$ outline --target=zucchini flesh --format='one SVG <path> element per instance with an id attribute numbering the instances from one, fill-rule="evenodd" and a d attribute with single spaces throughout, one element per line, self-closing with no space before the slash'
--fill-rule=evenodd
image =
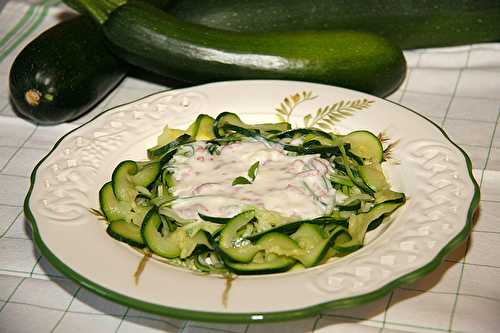
<path id="1" fill-rule="evenodd" d="M 375 206 L 368 212 L 352 216 L 349 220 L 349 226 L 348 231 L 352 238 L 351 241 L 339 245 L 336 249 L 341 251 L 348 252 L 353 251 L 358 248 L 362 246 L 364 238 L 370 224 L 370 223 L 383 216 L 391 213 L 397 209 L 402 203 L 390 203 L 382 203 Z"/>
<path id="2" fill-rule="evenodd" d="M 358 170 L 360 175 L 363 180 L 375 193 L 378 191 L 383 191 L 388 190 L 390 186 L 387 182 L 383 172 L 382 173 L 381 165 L 377 163 L 372 163 L 374 164 L 364 165 L 360 166 Z"/>
<path id="3" fill-rule="evenodd" d="M 131 177 L 137 173 L 138 169 L 137 163 L 131 160 L 127 160 L 120 163 L 115 169 L 113 173 L 112 178 L 113 189 L 117 199 L 123 201 L 130 202 L 134 201 L 138 193 L 134 186 L 132 182 Z"/>
<path id="4" fill-rule="evenodd" d="M 348 176 L 338 175 L 339 174 L 334 174 L 330 176 L 330 180 L 335 183 L 348 186 L 351 187 L 356 186 Z"/>
<path id="5" fill-rule="evenodd" d="M 382 190 L 384 191 L 379 191 L 374 194 L 375 200 L 374 204 L 378 204 L 384 202 L 395 202 L 400 203 L 405 201 L 405 194 L 400 192 L 396 192 L 391 190 Z"/>
<path id="6" fill-rule="evenodd" d="M 121 201 L 117 200 L 113 190 L 112 182 L 108 182 L 103 186 L 99 192 L 99 198 L 101 210 L 104 214 L 107 221 L 123 220 L 127 218 L 127 216 L 131 210 L 131 205 L 125 201 Z"/>
<path id="7" fill-rule="evenodd" d="M 276 232 L 272 232 L 266 234 L 257 241 L 256 246 L 268 253 L 272 253 L 281 256 L 287 256 L 292 258 L 296 255 L 301 254 L 302 250 L 297 242 L 291 238 L 283 234 Z"/>
<path id="8" fill-rule="evenodd" d="M 309 224 L 305 223 L 290 237 L 297 242 L 303 251 L 291 256 L 301 262 L 304 267 L 311 267 L 316 265 L 321 262 L 330 247 L 332 241 L 345 229 L 341 227 L 335 228 L 328 237 L 324 237 L 321 229 L 316 225 Z"/>
<path id="9" fill-rule="evenodd" d="M 236 244 L 240 239 L 238 235 L 238 231 L 253 220 L 255 216 L 255 211 L 246 211 L 235 216 L 227 223 L 222 231 L 221 230 L 219 243 L 217 247 L 222 255 L 239 262 L 250 262 L 252 259 L 259 250 L 259 248 L 250 244 Z"/>
<path id="10" fill-rule="evenodd" d="M 225 131 L 223 130 L 223 126 L 226 124 L 230 124 L 235 125 L 240 127 L 244 127 L 245 125 L 237 115 L 233 113 L 229 112 L 224 112 L 219 114 L 216 118 L 214 122 L 214 131 L 216 136 L 218 137 L 222 137 L 225 135 Z"/>
<path id="11" fill-rule="evenodd" d="M 115 169 L 112 176 L 113 189 L 117 199 L 121 201 L 134 202 L 139 192 L 136 186 L 145 187 L 154 182 L 160 173 L 160 162 L 154 162 L 146 164 L 141 170 L 136 162 L 127 160 L 120 163 Z"/>
<path id="12" fill-rule="evenodd" d="M 214 121 L 214 132 L 217 137 L 222 137 L 227 133 L 224 129 L 224 125 L 232 125 L 241 128 L 249 130 L 257 130 L 261 133 L 271 132 L 281 132 L 286 131 L 290 129 L 290 124 L 285 122 L 277 123 L 267 123 L 252 125 L 244 123 L 236 114 L 229 112 L 220 113 Z"/>
<path id="13" fill-rule="evenodd" d="M 219 242 L 221 247 L 226 248 L 234 247 L 235 243 L 238 238 L 238 231 L 248 223 L 252 221 L 255 216 L 255 212 L 252 210 L 248 210 L 250 211 L 243 212 L 237 215 L 230 220 L 226 225 L 224 229 L 221 233 L 220 242 Z"/>
<path id="14" fill-rule="evenodd" d="M 324 225 L 333 224 L 338 225 L 346 227 L 348 226 L 346 218 L 342 218 L 338 216 L 326 216 L 308 220 L 303 220 L 286 223 L 267 230 L 262 231 L 247 237 L 248 240 L 255 241 L 259 239 L 263 236 L 270 233 L 292 234 L 304 224 Z"/>
<path id="15" fill-rule="evenodd" d="M 283 272 L 288 270 L 294 265 L 296 261 L 294 259 L 284 256 L 271 255 L 267 256 L 262 260 L 246 263 L 227 261 L 225 262 L 229 269 L 234 272 L 238 274 L 244 275 L 253 274 L 267 274 L 272 273 Z"/>
<path id="16" fill-rule="evenodd" d="M 185 259 L 189 257 L 195 250 L 198 246 L 203 246 L 207 248 L 211 249 L 211 246 L 208 240 L 205 232 L 200 230 L 192 236 L 185 239 L 185 241 L 180 245 L 182 249 L 179 256 L 181 259 Z M 175 231 L 180 230 L 179 228 Z"/>
<path id="17" fill-rule="evenodd" d="M 192 134 L 191 134 L 195 139 L 196 140 L 200 140 L 204 141 L 211 140 L 215 138 L 214 128 L 213 124 L 214 120 L 213 118 L 207 115 L 201 114 L 203 115 L 199 115 L 196 121 L 198 123 L 198 127 L 196 133 Z"/>
<path id="18" fill-rule="evenodd" d="M 112 182 L 107 182 L 101 189 L 99 193 L 99 198 L 101 210 L 106 218 L 108 222 L 119 220 L 136 224 L 140 226 L 144 218 L 150 208 L 149 205 L 143 205 L 126 201 L 117 200 L 113 190 Z"/>
<path id="19" fill-rule="evenodd" d="M 173 141 L 179 137 L 184 134 L 186 134 L 184 130 L 170 128 L 166 127 L 158 138 L 157 141 L 157 147 L 161 147 Z"/>
<path id="20" fill-rule="evenodd" d="M 220 258 L 215 252 L 211 251 L 207 251 L 197 254 L 194 261 L 195 265 L 200 271 L 210 273 L 223 273 L 227 271 L 226 267 Z"/>
<path id="21" fill-rule="evenodd" d="M 369 160 L 376 163 L 381 163 L 383 160 L 383 149 L 382 145 L 380 141 L 375 135 L 368 131 L 355 131 L 350 133 L 343 137 L 343 141 L 350 144 L 350 152 L 359 157 L 365 160 Z"/>
<path id="22" fill-rule="evenodd" d="M 147 214 L 140 230 L 140 232 L 146 244 L 155 254 L 167 258 L 174 258 L 179 256 L 181 252 L 180 244 L 184 235 L 182 233 L 178 227 L 174 232 L 170 233 L 168 229 L 163 226 L 160 216 L 153 208 L 151 211 Z"/>
<path id="23" fill-rule="evenodd" d="M 131 182 L 136 185 L 146 187 L 155 181 L 160 172 L 160 162 L 153 162 L 147 164 L 139 170 L 136 174 L 131 177 Z"/>
<path id="24" fill-rule="evenodd" d="M 225 262 L 228 261 L 232 261 L 236 262 L 247 263 L 251 261 L 254 257 L 260 250 L 260 248 L 256 246 L 252 245 L 246 245 L 239 247 L 223 247 L 217 246 L 216 248 L 221 257 L 226 258 Z"/>
<path id="25" fill-rule="evenodd" d="M 173 150 L 179 146 L 188 143 L 189 141 L 190 143 L 192 138 L 191 135 L 184 133 L 173 140 L 167 143 L 162 145 L 158 145 L 147 150 L 148 158 L 152 160 L 154 160 L 160 158 L 166 154 Z"/>

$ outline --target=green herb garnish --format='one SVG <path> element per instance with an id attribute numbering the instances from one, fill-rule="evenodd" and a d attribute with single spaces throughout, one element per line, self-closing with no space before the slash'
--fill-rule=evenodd
<path id="1" fill-rule="evenodd" d="M 232 186 L 239 185 L 252 184 L 256 177 L 257 172 L 259 165 L 260 161 L 257 161 L 249 168 L 247 174 L 249 178 L 249 179 L 246 178 L 242 176 L 240 176 L 234 179 L 232 183 Z"/>

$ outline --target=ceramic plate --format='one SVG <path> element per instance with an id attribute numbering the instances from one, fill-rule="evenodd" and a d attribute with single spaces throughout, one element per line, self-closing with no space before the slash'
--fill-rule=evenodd
<path id="1" fill-rule="evenodd" d="M 462 150 L 452 143 L 440 128 L 415 112 L 393 103 L 367 94 L 330 86 L 300 82 L 278 81 L 237 81 L 216 83 L 178 90 L 167 91 L 109 110 L 63 137 L 32 172 L 30 189 L 25 206 L 26 215 L 32 223 L 35 241 L 42 252 L 56 268 L 88 289 L 117 302 L 146 311 L 187 319 L 226 322 L 247 322 L 284 320 L 313 315 L 325 309 L 356 306 L 380 297 L 399 285 L 413 281 L 437 267 L 445 255 L 468 236 L 472 216 L 478 202 L 478 188 L 472 176 L 470 160 Z M 304 271 L 263 276 L 237 277 L 229 288 L 224 278 L 197 274 L 154 260 L 148 260 L 137 285 L 134 279 L 134 274 L 142 257 L 136 250 L 112 239 L 105 232 L 105 226 L 88 209 L 98 208 L 98 190 L 110 177 L 115 166 L 124 159 L 146 159 L 146 148 L 152 146 L 164 127 L 186 128 L 200 112 L 215 116 L 224 111 L 236 112 L 247 123 L 270 122 L 287 119 L 295 126 L 318 126 L 341 133 L 362 129 L 382 134 L 392 145 L 391 156 L 384 169 L 394 189 L 407 193 L 408 201 L 376 234 L 369 234 L 366 246 L 350 255 Z"/>

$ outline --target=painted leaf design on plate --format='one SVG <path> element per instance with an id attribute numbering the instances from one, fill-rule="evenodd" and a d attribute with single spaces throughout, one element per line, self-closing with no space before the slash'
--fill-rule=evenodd
<path id="1" fill-rule="evenodd" d="M 313 99 L 317 97 L 312 91 L 303 91 L 300 93 L 296 93 L 287 97 L 285 97 L 278 107 L 275 109 L 278 120 L 282 122 L 289 122 L 292 114 L 296 107 L 302 103 Z"/>
<path id="2" fill-rule="evenodd" d="M 318 127 L 324 130 L 331 130 L 336 122 L 344 118 L 351 116 L 354 112 L 369 108 L 373 103 L 375 102 L 367 99 L 360 99 L 356 100 L 349 100 L 345 101 L 343 100 L 327 106 L 319 108 L 314 114 L 309 114 L 303 117 L 305 127 Z"/>

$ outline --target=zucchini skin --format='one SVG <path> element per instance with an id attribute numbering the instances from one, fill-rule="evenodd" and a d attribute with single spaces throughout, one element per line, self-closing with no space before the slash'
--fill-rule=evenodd
<path id="1" fill-rule="evenodd" d="M 495 41 L 500 40 L 500 2 L 496 0 L 463 0 L 459 1 L 447 0 L 442 1 L 428 0 L 296 0 L 279 1 L 267 0 L 207 0 L 203 1 L 193 0 L 175 0 L 169 2 L 165 9 L 181 20 L 210 27 L 241 32 L 296 31 L 303 30 L 348 29 L 373 32 L 390 39 L 404 49 L 446 46 Z"/>
<path id="2" fill-rule="evenodd" d="M 105 39 L 98 25 L 88 17 L 78 16 L 55 26 L 44 32 L 28 44 L 17 56 L 10 70 L 9 83 L 11 98 L 18 112 L 32 121 L 42 125 L 51 125 L 72 120 L 86 113 L 93 106 L 105 97 L 125 76 L 127 69 L 126 64 L 117 58 L 107 49 Z"/>
<path id="3" fill-rule="evenodd" d="M 381 96 L 387 95 L 398 87 L 406 74 L 406 63 L 402 52 L 397 46 L 385 39 L 372 34 L 357 32 L 316 32 L 253 34 L 243 34 L 213 29 L 180 21 L 169 14 L 160 11 L 145 3 L 135 1 L 123 5 L 111 12 L 103 24 L 103 30 L 115 54 L 131 64 L 180 80 L 196 83 L 224 80 L 253 79 L 283 79 L 316 82 L 341 86 Z"/>

